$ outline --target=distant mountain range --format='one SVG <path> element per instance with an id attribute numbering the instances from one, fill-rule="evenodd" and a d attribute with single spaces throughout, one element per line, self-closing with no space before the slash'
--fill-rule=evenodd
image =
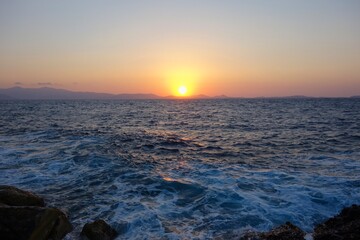
<path id="1" fill-rule="evenodd" d="M 0 89 L 0 100 L 52 100 L 50 99 L 59 100 L 73 100 L 80 99 L 78 100 L 93 99 L 97 99 L 101 100 L 114 99 L 130 100 L 137 99 L 184 99 L 184 97 L 172 96 L 172 95 L 164 97 L 153 94 L 112 94 L 106 93 L 86 92 L 72 91 L 63 89 L 59 89 L 46 87 L 38 88 L 34 88 L 12 87 L 13 88 Z M 223 95 L 215 96 L 213 97 L 200 94 L 202 95 L 197 95 L 186 97 L 188 99 L 226 99 L 231 97 Z M 268 99 L 269 98 L 281 98 L 298 99 L 315 98 L 311 97 L 299 95 L 294 96 L 278 97 L 256 97 L 259 99 L 264 98 Z M 356 96 L 351 96 L 351 98 L 360 98 L 360 94 Z"/>
<path id="2" fill-rule="evenodd" d="M 101 100 L 112 99 L 121 99 L 125 100 L 140 99 L 183 99 L 184 97 L 171 96 L 163 97 L 153 94 L 111 94 L 107 93 L 85 92 L 80 92 L 46 87 L 38 88 L 33 88 L 11 87 L 13 88 L 0 89 L 0 100 L 9 100 L 13 99 L 24 100 L 32 100 L 59 99 L 63 100 L 78 99 L 97 99 Z M 204 95 L 196 95 L 186 98 L 197 99 L 209 99 L 214 98 Z M 225 95 L 214 97 L 215 98 L 227 98 Z"/>

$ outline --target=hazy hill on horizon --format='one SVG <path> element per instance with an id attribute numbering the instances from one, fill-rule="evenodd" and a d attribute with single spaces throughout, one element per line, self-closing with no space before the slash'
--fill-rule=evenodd
<path id="1" fill-rule="evenodd" d="M 101 100 L 122 99 L 126 100 L 127 99 L 131 100 L 132 99 L 177 99 L 183 97 L 172 96 L 168 96 L 164 97 L 149 93 L 141 93 L 133 94 L 129 93 L 117 94 L 104 93 L 90 92 L 84 92 L 53 88 L 48 87 L 34 88 L 12 87 L 13 88 L 0 89 L 0 100 L 12 99 L 25 100 L 42 100 L 51 99 L 55 100 L 57 99 L 61 100 L 84 99 L 97 99 Z M 207 96 L 201 94 L 188 97 L 188 98 L 205 99 L 209 99 L 214 97 Z M 228 98 L 224 94 L 213 98 Z"/>
<path id="2" fill-rule="evenodd" d="M 87 92 L 73 91 L 62 89 L 53 88 L 45 87 L 37 88 L 33 88 L 11 87 L 13 88 L 0 89 L 0 99 L 38 100 L 53 99 L 71 100 L 72 99 L 98 99 L 102 100 L 109 99 L 160 99 L 161 97 L 154 94 L 115 94 L 105 93 Z"/>
<path id="3" fill-rule="evenodd" d="M 114 94 L 108 93 L 88 92 L 74 91 L 63 89 L 53 88 L 49 87 L 31 88 L 27 88 L 16 86 L 17 87 L 5 88 L 0 88 L 0 100 L 92 100 L 90 99 L 99 100 L 117 100 L 148 99 L 224 99 L 235 98 L 233 97 L 229 97 L 225 95 L 209 96 L 202 94 L 195 95 L 186 97 L 182 97 L 170 95 L 165 97 L 150 93 L 138 93 L 134 94 L 130 93 Z M 318 98 L 318 97 L 299 95 L 288 95 L 290 96 L 268 97 L 254 97 L 255 99 L 270 98 L 276 99 L 279 98 L 297 99 Z M 348 97 L 351 98 L 360 98 L 360 94 Z M 237 98 L 245 98 L 243 97 L 234 97 Z"/>

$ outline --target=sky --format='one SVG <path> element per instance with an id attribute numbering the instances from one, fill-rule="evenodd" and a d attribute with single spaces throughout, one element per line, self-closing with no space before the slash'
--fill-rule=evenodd
<path id="1" fill-rule="evenodd" d="M 234 97 L 279 96 L 299 95 L 336 97 L 343 96 L 360 95 L 360 1 L 356 0 L 271 0 L 137 0 L 131 1 L 109 0 L 61 0 L 55 1 L 41 0 L 2 0 L 0 4 L 0 89 L 16 86 L 27 87 L 50 87 L 81 91 L 117 93 L 153 93 L 161 96 L 178 95 L 179 86 L 186 86 L 188 95 L 206 94 L 212 96 L 225 94 Z"/>

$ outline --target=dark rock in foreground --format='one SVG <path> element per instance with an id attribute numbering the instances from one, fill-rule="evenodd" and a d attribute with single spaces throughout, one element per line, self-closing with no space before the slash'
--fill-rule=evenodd
<path id="1" fill-rule="evenodd" d="M 72 230 L 72 226 L 69 222 L 65 214 L 59 210 L 54 208 L 32 207 L 22 207 L 0 206 L 0 233 L 1 239 L 12 240 L 47 240 L 45 239 L 59 240 Z"/>
<path id="2" fill-rule="evenodd" d="M 40 197 L 34 194 L 11 186 L 7 186 L 1 185 L 0 188 L 0 202 L 2 206 L 6 205 L 11 206 L 37 206 L 42 207 L 46 204 L 44 204 L 44 200 Z"/>
<path id="3" fill-rule="evenodd" d="M 261 234 L 261 239 L 272 240 L 303 240 L 306 233 L 301 230 L 301 229 L 289 222 L 286 222 L 286 223 L 274 229 L 269 232 Z"/>
<path id="4" fill-rule="evenodd" d="M 316 226 L 314 232 L 313 236 L 314 240 L 329 240 L 327 239 L 336 240 L 360 240 L 360 205 L 353 205 L 350 207 L 344 208 L 340 214 L 334 217 L 329 219 L 323 223 Z"/>
<path id="5" fill-rule="evenodd" d="M 264 233 L 259 233 L 251 232 L 240 238 L 242 240 L 304 240 L 305 233 L 301 229 L 289 222 L 286 222 L 285 224 L 278 226 L 280 227 L 275 228 L 268 232 Z"/>
<path id="6" fill-rule="evenodd" d="M 59 240 L 63 238 L 66 234 L 72 230 L 72 226 L 63 212 L 54 208 L 45 208 L 44 200 L 40 197 L 32 193 L 10 186 L 0 186 L 0 238 L 8 240 L 47 240 L 45 239 Z"/>
<path id="7" fill-rule="evenodd" d="M 103 220 L 97 220 L 94 222 L 85 224 L 82 230 L 81 234 L 83 238 L 93 240 L 111 240 L 115 238 L 117 234 L 117 232 Z"/>
<path id="8" fill-rule="evenodd" d="M 313 237 L 314 240 L 360 240 L 360 205 L 354 205 L 343 209 L 340 214 L 336 216 L 329 219 L 323 223 L 316 226 L 314 230 Z M 288 222 L 287 223 L 276 228 L 266 233 L 261 233 L 251 232 L 246 234 L 239 239 L 243 240 L 304 240 L 305 233 L 299 228 Z"/>

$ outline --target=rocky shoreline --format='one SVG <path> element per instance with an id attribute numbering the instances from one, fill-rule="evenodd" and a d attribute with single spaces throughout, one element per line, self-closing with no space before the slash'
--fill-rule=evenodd
<path id="1" fill-rule="evenodd" d="M 2 240 L 44 240 L 48 239 L 57 240 L 63 239 L 73 228 L 66 214 L 59 209 L 55 208 L 46 207 L 44 199 L 30 192 L 26 191 L 10 186 L 0 186 L 0 235 Z M 317 240 L 356 240 L 360 239 L 360 205 L 354 205 L 345 208 L 337 215 L 320 224 L 316 225 L 310 239 Z M 236 238 L 242 240 L 304 240 L 306 233 L 298 227 L 287 221 L 286 223 L 273 229 L 268 232 L 249 232 Z M 104 221 L 100 219 L 93 222 L 85 224 L 79 237 L 90 240 L 110 240 L 115 239 L 118 234 L 115 230 Z"/>
<path id="2" fill-rule="evenodd" d="M 10 186 L 0 186 L 0 238 L 3 240 L 45 240 L 49 239 L 54 240 L 59 240 L 64 238 L 67 234 L 73 230 L 73 227 L 65 213 L 59 209 L 55 208 L 46 207 L 44 199 L 30 192 L 26 191 Z M 85 225 L 81 233 L 81 239 L 98 240 L 111 240 L 115 238 L 117 234 L 115 230 L 110 227 L 104 220 L 98 220 L 94 222 L 85 224 Z"/>

